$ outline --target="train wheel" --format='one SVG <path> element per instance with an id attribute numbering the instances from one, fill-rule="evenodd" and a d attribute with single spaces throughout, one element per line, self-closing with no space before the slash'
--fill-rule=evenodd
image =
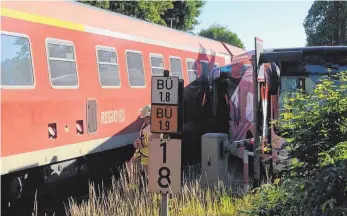
<path id="1" fill-rule="evenodd" d="M 35 168 L 26 172 L 22 172 L 8 175 L 2 178 L 2 206 L 6 207 L 6 211 L 13 213 L 17 212 L 21 215 L 26 214 L 30 214 L 33 209 L 35 198 L 35 192 L 39 187 L 41 182 L 42 174 L 39 168 Z"/>
<path id="2" fill-rule="evenodd" d="M 22 178 L 20 177 L 17 177 L 13 178 L 10 184 L 10 189 L 9 187 L 10 193 L 10 200 L 17 200 L 21 198 L 22 197 L 23 189 L 23 185 Z"/>

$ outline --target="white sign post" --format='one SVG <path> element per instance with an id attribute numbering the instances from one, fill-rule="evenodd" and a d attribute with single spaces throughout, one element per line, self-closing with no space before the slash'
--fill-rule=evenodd
<path id="1" fill-rule="evenodd" d="M 152 88 L 151 95 L 152 101 L 151 114 L 152 112 L 151 119 L 151 133 L 158 133 L 173 134 L 177 133 L 178 129 L 178 97 L 179 99 L 178 90 L 178 85 L 179 81 L 178 77 L 168 77 L 152 76 Z"/>
<path id="2" fill-rule="evenodd" d="M 177 77 L 152 76 L 152 103 L 154 104 L 167 105 L 169 104 L 174 105 L 178 105 L 178 84 L 179 78 Z"/>
<path id="3" fill-rule="evenodd" d="M 178 116 L 179 93 L 179 77 L 169 77 L 169 71 L 164 71 L 164 76 L 152 76 L 152 81 L 151 98 L 152 104 L 151 113 L 151 133 L 160 133 L 162 138 L 151 138 L 149 146 L 149 161 L 148 188 L 149 192 L 158 193 L 162 193 L 161 216 L 168 216 L 168 198 L 167 194 L 180 193 L 181 191 L 181 139 L 170 139 L 169 134 L 176 134 L 178 130 L 179 114 Z"/>
<path id="4" fill-rule="evenodd" d="M 259 86 L 259 81 L 263 81 L 265 80 L 264 71 L 264 66 L 260 61 L 260 57 L 263 52 L 263 41 L 255 36 L 255 60 L 254 65 L 255 67 L 253 71 L 253 105 L 253 112 L 254 112 L 253 116 L 255 124 L 254 137 L 253 151 L 254 153 L 254 185 L 256 186 L 260 184 L 260 153 L 259 149 L 260 143 L 259 134 L 260 128 L 260 124 L 258 116 L 259 109 L 258 104 L 259 102 L 258 93 L 260 85 Z"/>
<path id="5" fill-rule="evenodd" d="M 169 139 L 151 138 L 149 148 L 149 182 L 148 186 L 149 192 L 158 193 L 181 193 L 181 140 L 177 139 Z"/>

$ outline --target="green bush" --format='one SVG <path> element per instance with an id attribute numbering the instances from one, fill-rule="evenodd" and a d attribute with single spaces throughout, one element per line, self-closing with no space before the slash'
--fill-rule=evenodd
<path id="1" fill-rule="evenodd" d="M 347 140 L 347 72 L 341 72 L 340 74 L 329 77 L 323 77 L 320 84 L 318 84 L 311 95 L 307 95 L 301 91 L 296 92 L 292 98 L 285 100 L 284 109 L 282 113 L 282 117 L 279 121 L 282 131 L 282 135 L 287 136 L 288 148 L 291 152 L 291 156 L 294 160 L 290 169 L 292 175 L 304 177 L 308 177 L 315 173 L 319 167 L 318 161 L 318 157 L 320 153 L 328 150 L 335 146 L 339 143 Z"/>
<path id="2" fill-rule="evenodd" d="M 344 72 L 337 75 L 322 78 L 321 83 L 317 85 L 312 95 L 308 95 L 301 91 L 296 92 L 292 98 L 285 100 L 282 118 L 277 122 L 281 127 L 281 132 L 282 136 L 286 137 L 287 147 L 290 153 L 291 163 L 283 173 L 283 178 L 282 182 L 271 185 L 264 185 L 255 191 L 259 199 L 255 201 L 253 208 L 249 215 L 347 215 L 347 73 Z"/>
<path id="3" fill-rule="evenodd" d="M 342 142 L 330 150 L 319 155 L 320 167 L 314 175 L 306 180 L 299 177 L 293 177 L 285 179 L 282 184 L 264 185 L 255 191 L 257 192 L 259 199 L 254 203 L 253 210 L 250 215 L 347 215 L 347 142 Z"/>

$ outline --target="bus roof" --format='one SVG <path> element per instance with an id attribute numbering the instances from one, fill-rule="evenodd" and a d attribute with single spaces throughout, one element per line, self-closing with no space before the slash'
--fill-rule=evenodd
<path id="1" fill-rule="evenodd" d="M 314 52 L 338 52 L 343 51 L 343 52 L 347 51 L 347 46 L 313 46 L 309 47 L 305 47 L 289 48 L 279 48 L 266 50 L 266 52 L 273 52 L 290 51 L 302 51 L 303 53 Z"/>
<path id="2" fill-rule="evenodd" d="M 275 52 L 294 51 L 301 51 L 304 53 L 302 54 L 308 53 L 312 53 L 317 52 L 321 53 L 322 52 L 347 52 L 347 46 L 312 46 L 310 47 L 302 47 L 282 48 L 276 48 L 264 49 L 264 52 L 267 53 Z M 236 56 L 234 56 L 232 63 L 236 63 L 244 60 L 251 59 L 253 54 L 254 56 L 255 54 L 255 50 L 251 50 L 240 54 Z"/>

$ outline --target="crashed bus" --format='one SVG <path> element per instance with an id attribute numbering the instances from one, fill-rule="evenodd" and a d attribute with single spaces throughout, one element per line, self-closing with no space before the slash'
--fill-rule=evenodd
<path id="1" fill-rule="evenodd" d="M 336 74 L 343 71 L 347 71 L 347 46 L 328 46 L 293 48 L 286 48 L 263 50 L 260 38 L 255 38 L 255 50 L 234 57 L 231 64 L 213 68 L 210 77 L 213 112 L 219 125 L 223 125 L 219 133 L 227 134 L 224 141 L 224 150 L 244 162 L 244 180 L 248 183 L 248 159 L 250 170 L 254 167 L 254 180 L 259 182 L 261 174 L 264 174 L 266 167 L 272 174 L 280 172 L 288 162 L 288 153 L 284 148 L 285 140 L 281 133 L 281 126 L 272 122 L 280 118 L 283 107 L 284 99 L 290 97 L 294 91 L 301 89 L 307 94 L 312 94 L 315 87 L 323 76 Z M 202 151 L 205 151 L 204 146 L 204 137 L 202 143 Z M 204 155 L 201 161 L 204 165 Z M 271 151 L 264 151 L 266 147 Z"/>

